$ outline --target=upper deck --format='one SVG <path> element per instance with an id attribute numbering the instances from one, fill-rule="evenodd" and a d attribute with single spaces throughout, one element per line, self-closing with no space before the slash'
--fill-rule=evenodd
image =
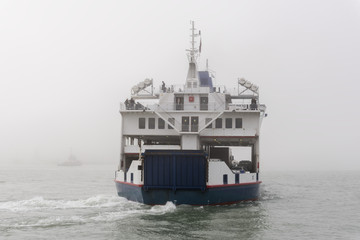
<path id="1" fill-rule="evenodd" d="M 200 87 L 187 89 L 184 85 L 171 85 L 168 87 L 165 85 L 160 86 L 157 91 L 153 89 L 152 82 L 150 86 L 151 91 L 144 90 L 142 93 L 137 92 L 131 95 L 132 103 L 128 100 L 120 104 L 120 112 L 123 113 L 136 110 L 140 111 L 147 110 L 156 111 L 160 110 L 170 112 L 184 111 L 189 112 L 206 111 L 210 112 L 219 111 L 256 111 L 265 112 L 267 106 L 258 103 L 259 99 L 259 95 L 257 93 L 248 94 L 241 92 L 239 88 L 237 93 L 233 91 L 227 91 L 225 86 L 216 86 L 211 88 L 207 87 Z"/>
<path id="2" fill-rule="evenodd" d="M 255 93 L 250 94 L 244 92 L 232 93 L 226 90 L 225 86 L 215 87 L 200 87 L 188 89 L 186 86 L 174 85 L 167 87 L 163 84 L 156 92 L 151 84 L 148 85 L 152 89 L 148 91 L 137 92 L 132 95 L 132 100 L 120 104 L 120 112 L 123 118 L 123 127 L 122 131 L 124 135 L 133 136 L 179 136 L 185 134 L 194 134 L 203 137 L 209 137 L 213 136 L 222 137 L 253 137 L 259 135 L 260 121 L 265 114 L 266 106 L 262 104 L 258 104 L 259 96 Z"/>
<path id="3" fill-rule="evenodd" d="M 147 145 L 159 145 L 170 144 L 178 146 L 182 149 L 197 150 L 206 145 L 231 145 L 254 144 L 255 140 L 249 140 L 243 141 L 243 139 L 258 139 L 262 120 L 265 115 L 266 106 L 259 103 L 259 87 L 242 78 L 237 80 L 236 85 L 231 88 L 213 85 L 214 76 L 207 65 L 205 71 L 198 71 L 197 60 L 201 49 L 195 47 L 195 37 L 200 37 L 195 32 L 194 26 L 191 27 L 192 34 L 191 47 L 188 51 L 189 68 L 185 83 L 180 85 L 169 85 L 163 81 L 159 87 L 155 89 L 153 79 L 146 79 L 133 86 L 131 90 L 131 98 L 120 104 L 120 112 L 122 116 L 122 134 L 125 139 L 137 139 L 139 143 Z"/>

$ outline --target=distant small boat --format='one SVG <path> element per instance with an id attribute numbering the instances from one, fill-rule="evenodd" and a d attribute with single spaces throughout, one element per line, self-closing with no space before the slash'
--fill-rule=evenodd
<path id="1" fill-rule="evenodd" d="M 81 166 L 82 164 L 82 162 L 76 159 L 76 157 L 72 154 L 71 153 L 68 159 L 68 160 L 58 164 L 58 166 Z"/>

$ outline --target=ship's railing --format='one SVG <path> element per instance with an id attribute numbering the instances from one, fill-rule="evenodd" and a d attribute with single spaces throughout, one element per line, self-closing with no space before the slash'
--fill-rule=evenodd
<path id="1" fill-rule="evenodd" d="M 166 86 L 161 85 L 156 92 L 161 93 L 200 93 L 205 93 L 209 92 L 209 88 L 210 87 L 204 87 L 188 88 L 184 85 L 177 84 L 173 85 L 168 85 L 170 86 L 164 85 Z M 212 91 L 212 90 L 210 91 L 211 93 Z"/>
<path id="2" fill-rule="evenodd" d="M 178 84 L 174 85 L 160 85 L 157 92 L 160 93 L 169 93 L 180 92 L 184 92 L 184 88 L 185 86 L 183 85 Z"/>
<path id="3" fill-rule="evenodd" d="M 263 104 L 232 104 L 234 103 L 226 104 L 221 104 L 214 102 L 213 103 L 203 104 L 181 104 L 169 103 L 161 104 L 162 111 L 215 111 L 219 111 L 220 109 L 224 110 L 247 111 L 256 110 L 265 111 L 267 107 Z M 154 111 L 158 110 L 160 106 L 157 104 L 150 104 L 144 105 L 138 102 L 133 103 L 135 104 L 130 104 L 120 103 L 120 111 L 131 110 L 150 110 Z"/>
<path id="4" fill-rule="evenodd" d="M 165 110 L 166 111 L 183 111 L 181 110 L 188 111 L 213 111 L 223 105 L 220 104 L 215 102 L 211 102 L 213 103 L 203 104 L 196 103 L 190 104 L 184 104 L 168 103 L 164 103 L 160 105 L 161 109 Z M 157 106 L 149 106 L 150 109 Z"/>
<path id="5" fill-rule="evenodd" d="M 228 88 L 224 85 L 219 85 L 215 84 L 211 87 L 207 86 L 199 86 L 195 88 L 187 88 L 186 85 L 182 84 L 173 84 L 169 85 L 165 83 L 163 84 L 157 86 L 159 87 L 153 87 L 151 91 L 152 91 L 151 94 L 154 95 L 158 95 L 161 93 L 181 93 L 185 92 L 189 93 L 193 92 L 194 93 L 209 92 L 213 92 L 230 94 L 234 96 L 238 96 L 239 95 L 239 91 L 238 87 L 232 87 Z"/>
<path id="6" fill-rule="evenodd" d="M 164 85 L 160 85 L 156 90 L 155 88 L 155 94 L 162 93 L 185 93 L 183 92 L 190 93 L 205 93 L 210 92 L 225 93 L 229 93 L 224 85 L 214 85 L 210 91 L 208 86 L 199 86 L 195 88 L 187 88 L 186 85 L 177 84 L 171 85 L 166 85 L 166 83 L 164 87 Z M 235 94 L 235 89 L 234 92 Z"/>
<path id="7" fill-rule="evenodd" d="M 145 106 L 139 102 L 135 102 L 135 100 L 133 103 L 129 102 L 125 103 L 120 103 L 120 111 L 131 110 L 149 110 L 149 107 Z"/>
<path id="8" fill-rule="evenodd" d="M 148 92 L 144 90 L 136 94 L 131 95 L 134 96 L 142 96 L 140 95 L 146 96 L 150 95 L 151 96 L 157 96 L 161 94 L 162 93 L 199 93 L 218 92 L 225 93 L 227 89 L 223 86 L 216 86 L 209 90 L 209 87 L 204 87 L 200 86 L 195 88 L 187 88 L 185 85 L 181 84 L 165 85 L 167 84 L 163 85 L 159 85 L 158 87 L 154 87 L 151 91 L 151 93 Z"/>
<path id="9" fill-rule="evenodd" d="M 228 106 L 228 110 L 257 110 L 264 111 L 266 110 L 266 106 L 263 104 L 229 104 Z"/>

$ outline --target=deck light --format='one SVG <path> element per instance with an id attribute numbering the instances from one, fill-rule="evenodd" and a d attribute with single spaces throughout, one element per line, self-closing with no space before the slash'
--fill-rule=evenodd
<path id="1" fill-rule="evenodd" d="M 244 78 L 240 78 L 239 80 L 238 78 L 238 84 L 239 84 L 244 87 L 248 89 L 257 94 L 258 94 L 258 90 L 259 88 L 258 86 L 254 84 L 249 81 L 245 80 Z"/>
<path id="2" fill-rule="evenodd" d="M 143 90 L 147 87 L 152 85 L 153 83 L 153 79 L 150 79 L 148 78 L 143 81 L 134 86 L 133 86 L 132 90 L 134 95 Z"/>

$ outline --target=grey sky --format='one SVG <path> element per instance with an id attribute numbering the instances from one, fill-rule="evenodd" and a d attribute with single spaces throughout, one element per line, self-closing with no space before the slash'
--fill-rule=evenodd
<path id="1" fill-rule="evenodd" d="M 187 71 L 187 59 L 184 51 L 189 45 L 189 21 L 195 20 L 197 28 L 202 30 L 202 51 L 200 67 L 204 67 L 207 58 L 210 68 L 216 71 L 217 83 L 235 87 L 237 77 L 244 77 L 260 86 L 260 100 L 268 106 L 269 117 L 263 121 L 261 147 L 261 164 L 264 170 L 289 169 L 330 169 L 360 169 L 360 155 L 358 150 L 360 113 L 357 109 L 360 98 L 358 94 L 360 75 L 360 1 L 283 1 L 11 1 L 0 1 L 0 161 L 24 162 L 38 160 L 56 163 L 67 158 L 71 149 L 82 161 L 117 163 L 119 158 L 119 146 L 120 116 L 118 112 L 118 104 L 129 96 L 131 86 L 148 77 L 153 78 L 157 86 L 162 82 L 184 84 Z"/>

